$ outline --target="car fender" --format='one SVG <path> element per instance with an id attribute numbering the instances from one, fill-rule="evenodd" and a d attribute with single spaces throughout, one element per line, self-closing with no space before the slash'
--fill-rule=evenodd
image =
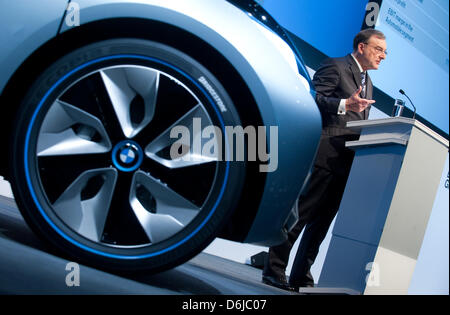
<path id="1" fill-rule="evenodd" d="M 0 94 L 14 73 L 27 58 L 42 45 L 57 35 L 60 25 L 68 4 L 68 0 L 43 0 L 37 1 L 19 0 L 13 1 L 2 1 L 0 13 L 0 20 L 2 24 L 2 29 L 0 36 Z"/>

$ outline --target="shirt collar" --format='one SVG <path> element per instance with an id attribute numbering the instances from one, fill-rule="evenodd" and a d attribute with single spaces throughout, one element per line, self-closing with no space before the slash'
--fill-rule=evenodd
<path id="1" fill-rule="evenodd" d="M 356 58 L 353 53 L 351 55 L 352 57 L 355 61 L 361 73 L 365 72 L 360 64 Z"/>

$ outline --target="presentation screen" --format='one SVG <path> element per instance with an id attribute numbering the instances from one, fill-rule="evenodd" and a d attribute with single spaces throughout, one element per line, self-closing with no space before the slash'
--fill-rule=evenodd
<path id="1" fill-rule="evenodd" d="M 404 100 L 409 108 L 413 109 L 407 98 L 399 93 L 399 89 L 403 89 L 417 108 L 417 113 L 426 120 L 448 134 L 449 128 L 449 0 L 378 0 L 374 1 L 360 0 L 323 0 L 319 1 L 307 0 L 259 0 L 258 2 L 284 27 L 318 50 L 330 57 L 343 56 L 351 52 L 354 36 L 364 27 L 373 27 L 384 32 L 387 38 L 388 55 L 378 71 L 370 71 L 370 75 L 376 87 L 393 98 Z"/>
<path id="2" fill-rule="evenodd" d="M 379 13 L 375 28 L 383 32 L 387 36 L 388 50 L 388 55 L 379 71 L 372 71 L 370 75 L 378 88 L 394 98 L 404 99 L 407 105 L 409 100 L 399 93 L 399 89 L 403 89 L 410 98 L 417 108 L 417 112 L 424 118 L 448 134 L 449 130 L 449 6 L 448 0 L 383 0 L 379 9 Z M 376 10 L 375 6 L 369 10 Z"/>

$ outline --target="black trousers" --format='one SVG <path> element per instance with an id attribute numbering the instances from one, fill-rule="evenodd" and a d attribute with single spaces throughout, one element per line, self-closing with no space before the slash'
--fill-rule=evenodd
<path id="1" fill-rule="evenodd" d="M 265 263 L 263 275 L 280 276 L 285 275 L 285 271 L 288 263 L 290 252 L 293 246 L 303 229 L 305 229 L 295 258 L 289 279 L 290 285 L 296 287 L 310 286 L 314 284 L 314 280 L 310 272 L 310 269 L 316 258 L 321 244 L 324 239 L 333 220 L 338 210 L 346 184 L 348 176 L 348 171 L 344 174 L 335 174 L 323 168 L 314 167 L 307 190 L 300 196 L 298 202 L 299 220 L 295 226 L 288 234 L 288 238 L 284 243 L 269 248 L 269 254 Z"/>

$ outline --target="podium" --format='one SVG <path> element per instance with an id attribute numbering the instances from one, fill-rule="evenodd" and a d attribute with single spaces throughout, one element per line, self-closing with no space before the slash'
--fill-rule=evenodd
<path id="1" fill-rule="evenodd" d="M 348 142 L 345 145 L 355 151 L 355 157 L 334 227 L 330 244 L 318 283 L 319 287 L 351 289 L 364 294 L 407 294 L 414 271 L 448 154 L 449 141 L 416 120 L 402 117 L 349 122 L 346 127 L 361 130 L 360 140 Z"/>

